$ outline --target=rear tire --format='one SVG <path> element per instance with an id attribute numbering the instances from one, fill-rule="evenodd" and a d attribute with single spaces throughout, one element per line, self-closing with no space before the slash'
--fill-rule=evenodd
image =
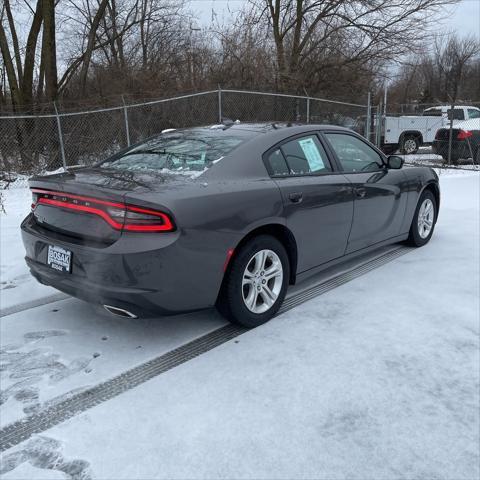
<path id="1" fill-rule="evenodd" d="M 420 144 L 418 137 L 414 135 L 406 135 L 402 138 L 400 150 L 402 154 L 406 155 L 410 154 L 414 154 L 417 153 L 419 148 Z"/>
<path id="2" fill-rule="evenodd" d="M 420 197 L 413 217 L 407 242 L 409 244 L 416 247 L 420 247 L 429 242 L 433 234 L 438 213 L 436 201 L 434 196 L 430 190 L 425 190 Z"/>
<path id="3" fill-rule="evenodd" d="M 277 313 L 285 297 L 289 281 L 290 273 L 289 259 L 286 249 L 280 241 L 269 235 L 261 235 L 251 239 L 240 248 L 234 255 L 227 270 L 217 303 L 217 307 L 221 314 L 231 321 L 239 324 L 248 328 L 254 328 L 267 322 Z"/>

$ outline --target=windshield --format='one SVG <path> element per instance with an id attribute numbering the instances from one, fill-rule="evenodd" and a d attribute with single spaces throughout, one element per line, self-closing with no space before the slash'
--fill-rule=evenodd
<path id="1" fill-rule="evenodd" d="M 192 129 L 182 131 L 172 132 L 156 137 L 136 146 L 129 150 L 100 164 L 100 168 L 111 168 L 130 171 L 168 171 L 174 173 L 187 173 L 202 172 L 231 151 L 246 139 L 245 135 L 240 135 L 236 132 L 231 133 L 227 130 Z"/>

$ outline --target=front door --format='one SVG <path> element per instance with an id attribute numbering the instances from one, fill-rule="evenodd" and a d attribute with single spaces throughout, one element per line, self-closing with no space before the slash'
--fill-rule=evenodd
<path id="1" fill-rule="evenodd" d="M 357 136 L 352 134 L 340 132 L 325 132 L 324 134 L 336 156 L 346 178 L 351 182 L 354 193 L 354 217 L 352 227 L 348 241 L 347 253 L 353 252 L 393 237 L 399 235 L 404 217 L 407 197 L 406 190 L 406 176 L 402 170 L 387 169 L 380 154 L 367 143 Z"/>

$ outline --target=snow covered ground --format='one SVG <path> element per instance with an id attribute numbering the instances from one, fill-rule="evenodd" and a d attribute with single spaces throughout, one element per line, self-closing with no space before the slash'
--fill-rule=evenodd
<path id="1" fill-rule="evenodd" d="M 430 244 L 277 317 L 272 321 L 10 449 L 2 455 L 0 471 L 5 479 L 96 478 L 341 478 L 376 479 L 415 478 L 474 479 L 480 475 L 479 445 L 480 223 L 480 174 L 458 171 L 453 174 L 441 173 L 442 209 L 434 236 Z M 106 379 L 214 329 L 225 323 L 215 312 L 146 320 L 120 320 L 100 313 L 81 301 L 70 299 L 0 318 L 1 392 L 0 422 L 4 425 L 42 408 L 41 404 Z M 6 192 L 6 215 L 1 215 L 1 286 L 16 285 L 0 290 L 2 307 L 53 292 L 36 286 L 28 278 L 17 228 L 21 217 L 29 210 L 30 197 L 23 187 Z"/>
<path id="2" fill-rule="evenodd" d="M 54 289 L 42 285 L 33 279 L 29 273 L 24 260 L 25 253 L 22 244 L 19 225 L 30 209 L 31 201 L 31 194 L 24 181 L 20 181 L 2 192 L 4 212 L 0 211 L 0 307 L 3 309 L 22 302 L 39 298 L 55 293 Z"/>
<path id="3" fill-rule="evenodd" d="M 444 163 L 444 160 L 442 156 L 432 152 L 432 146 L 421 146 L 416 154 L 401 155 L 398 151 L 394 154 L 402 157 L 407 165 L 423 165 L 433 167 L 442 167 Z M 460 168 L 466 170 L 480 170 L 480 166 L 472 162 L 472 159 L 468 160 L 462 160 L 461 163 Z M 451 176 L 452 169 L 445 170 L 440 168 L 437 168 L 440 174 L 444 173 Z"/>

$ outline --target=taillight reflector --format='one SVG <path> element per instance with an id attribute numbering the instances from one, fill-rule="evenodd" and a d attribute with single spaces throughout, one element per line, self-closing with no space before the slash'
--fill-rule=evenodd
<path id="1" fill-rule="evenodd" d="M 166 213 L 121 203 L 102 200 L 95 198 L 48 190 L 32 189 L 34 200 L 32 204 L 32 211 L 39 204 L 76 211 L 99 216 L 114 229 L 122 231 L 143 232 L 164 232 L 173 231 L 175 228 L 171 219 Z"/>
<path id="2" fill-rule="evenodd" d="M 225 262 L 224 263 L 223 270 L 225 273 L 227 269 L 231 259 L 232 258 L 234 253 L 234 249 L 232 248 L 228 250 L 227 253 Z"/>

